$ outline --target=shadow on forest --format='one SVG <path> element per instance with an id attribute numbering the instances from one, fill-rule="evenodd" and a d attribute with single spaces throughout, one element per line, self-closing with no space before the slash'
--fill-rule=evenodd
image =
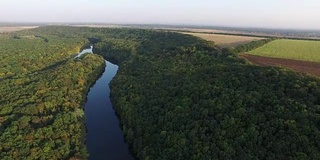
<path id="1" fill-rule="evenodd" d="M 28 73 L 24 75 L 18 75 L 16 74 L 9 76 L 1 78 L 0 77 L 0 82 L 4 81 L 5 80 L 14 79 L 18 79 L 22 77 L 20 76 L 24 77 L 26 76 L 37 75 L 42 72 L 45 72 L 49 70 L 54 69 L 61 65 L 65 64 L 69 59 L 67 59 L 65 60 L 59 61 L 51 65 L 45 67 L 41 69 Z"/>

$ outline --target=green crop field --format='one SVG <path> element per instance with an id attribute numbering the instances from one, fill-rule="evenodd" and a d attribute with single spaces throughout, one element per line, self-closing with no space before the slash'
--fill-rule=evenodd
<path id="1" fill-rule="evenodd" d="M 249 53 L 249 54 L 262 56 L 280 58 L 299 60 L 307 61 L 320 62 L 320 41 L 295 40 L 275 40 L 265 45 L 250 52 Z"/>

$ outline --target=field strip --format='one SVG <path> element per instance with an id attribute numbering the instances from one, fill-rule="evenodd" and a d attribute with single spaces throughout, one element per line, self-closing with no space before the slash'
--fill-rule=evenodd
<path id="1" fill-rule="evenodd" d="M 264 39 L 266 38 L 252 37 L 243 36 L 227 35 L 216 34 L 202 33 L 198 33 L 184 32 L 180 32 L 178 33 L 186 34 L 194 36 L 199 37 L 208 41 L 213 41 L 217 46 L 222 47 L 234 47 L 241 44 L 245 44 L 250 42 L 258 40 Z"/>
<path id="2" fill-rule="evenodd" d="M 296 60 L 287 59 L 277 58 L 265 57 L 253 55 L 245 54 L 241 54 L 240 56 L 248 60 L 254 64 L 256 64 L 262 66 L 278 66 L 292 69 L 293 70 L 302 73 L 308 73 L 313 75 L 320 76 L 320 63 Z"/>
<path id="3" fill-rule="evenodd" d="M 280 39 L 271 42 L 265 45 L 254 50 L 249 52 L 249 54 L 259 56 L 278 58 L 289 59 L 299 60 L 303 61 L 320 62 L 320 41 L 300 40 L 294 40 Z"/>
<path id="4" fill-rule="evenodd" d="M 39 27 L 40 26 L 16 26 L 10 27 L 0 26 L 0 33 L 5 33 L 19 31 L 24 30 L 31 29 Z"/>

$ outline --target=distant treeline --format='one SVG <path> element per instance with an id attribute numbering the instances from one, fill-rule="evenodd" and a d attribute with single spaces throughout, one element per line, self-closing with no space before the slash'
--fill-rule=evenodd
<path id="1" fill-rule="evenodd" d="M 250 43 L 239 45 L 235 47 L 225 48 L 222 49 L 223 53 L 224 52 L 239 53 L 248 52 L 255 49 L 260 47 L 268 43 L 277 39 L 278 38 L 274 38 L 270 39 L 264 39 L 250 42 Z"/>
<path id="2" fill-rule="evenodd" d="M 297 37 L 281 36 L 274 35 L 274 36 L 265 35 L 261 35 L 247 34 L 243 34 L 231 33 L 213 32 L 208 34 L 214 34 L 227 35 L 238 36 L 255 37 L 261 38 L 278 39 L 283 39 L 300 40 L 305 40 L 316 41 L 320 41 L 320 38 L 319 37 L 315 38 L 309 38 Z M 204 31 L 203 33 L 205 33 Z"/>
<path id="3" fill-rule="evenodd" d="M 189 30 L 185 30 L 171 29 L 157 29 L 161 31 L 162 30 L 178 32 L 196 33 L 209 34 L 229 35 L 232 36 L 240 36 L 251 37 L 264 38 L 275 39 L 273 38 L 280 39 L 284 39 L 301 40 L 319 41 L 320 41 L 320 37 L 316 37 L 312 38 L 304 37 L 285 36 L 277 35 L 272 35 L 272 33 L 268 34 L 267 33 L 263 35 L 256 34 L 236 33 L 217 32 L 197 32 Z"/>

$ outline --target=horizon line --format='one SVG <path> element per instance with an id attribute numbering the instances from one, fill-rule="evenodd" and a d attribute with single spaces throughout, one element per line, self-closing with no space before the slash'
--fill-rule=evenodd
<path id="1" fill-rule="evenodd" d="M 158 26 L 168 26 L 175 27 L 173 26 L 180 27 L 192 27 L 196 30 L 196 27 L 202 27 L 198 29 L 210 29 L 219 28 L 240 29 L 254 29 L 281 30 L 302 31 L 320 31 L 320 29 L 308 28 L 297 28 L 277 27 L 270 27 L 250 26 L 237 26 L 223 25 L 203 24 L 193 24 L 179 23 L 175 24 L 171 23 L 150 23 L 130 22 L 57 22 L 59 21 L 51 22 L 31 22 L 7 21 L 0 21 L 0 26 L 4 24 L 10 25 L 19 24 L 21 25 L 26 24 L 24 25 L 31 24 L 35 24 L 50 25 L 54 24 L 61 25 L 69 25 L 69 24 L 73 25 L 77 24 L 82 25 L 122 25 L 148 25 L 153 26 L 151 25 Z M 203 28 L 205 27 L 212 27 L 210 28 Z"/>

